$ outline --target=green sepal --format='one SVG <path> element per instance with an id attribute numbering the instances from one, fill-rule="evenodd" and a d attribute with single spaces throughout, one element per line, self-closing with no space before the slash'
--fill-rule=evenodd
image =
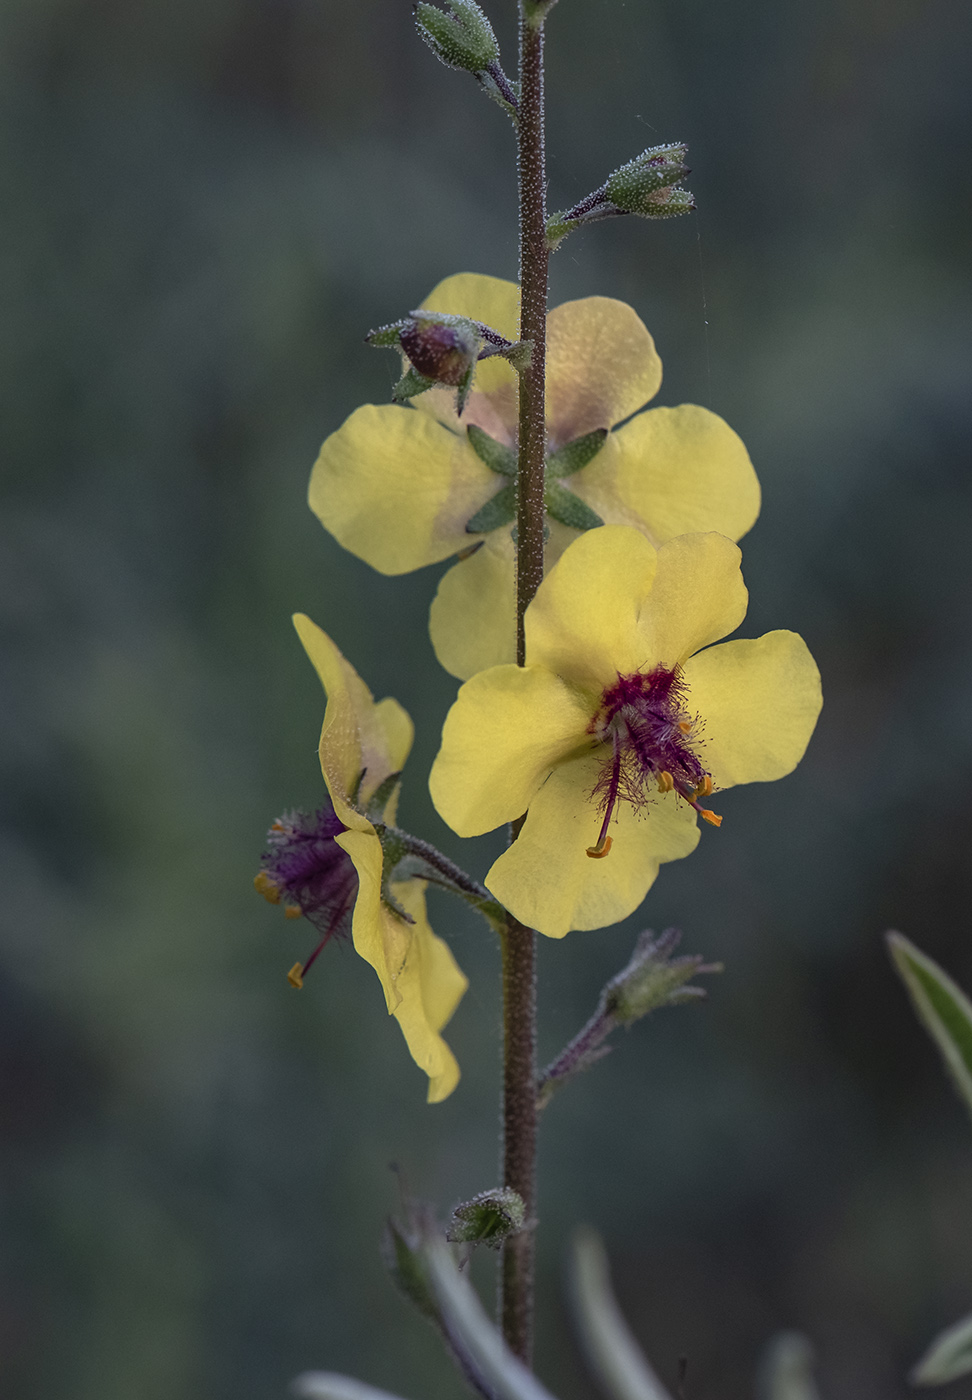
<path id="1" fill-rule="evenodd" d="M 890 932 L 887 936 L 890 953 L 896 969 L 904 982 L 918 1016 L 936 1043 L 955 1085 L 967 1108 L 972 1112 L 972 1002 L 942 968 L 900 933 Z"/>
<path id="2" fill-rule="evenodd" d="M 470 445 L 482 462 L 494 472 L 514 479 L 517 471 L 517 457 L 514 451 L 492 438 L 476 425 L 471 424 L 467 428 L 467 435 Z"/>
<path id="3" fill-rule="evenodd" d="M 638 211 L 640 217 L 652 219 L 664 219 L 676 217 L 692 212 L 696 209 L 695 199 L 691 192 L 679 186 L 675 186 L 659 192 L 650 202 L 646 202 L 644 209 Z"/>
<path id="4" fill-rule="evenodd" d="M 471 534 L 488 533 L 514 521 L 516 514 L 516 484 L 511 483 L 496 494 L 467 521 L 466 532 Z"/>
<path id="5" fill-rule="evenodd" d="M 601 450 L 608 435 L 608 429 L 600 428 L 579 437 L 564 445 L 548 457 L 545 466 L 545 476 L 548 480 L 561 478 L 571 475 L 585 467 Z"/>
<path id="6" fill-rule="evenodd" d="M 364 813 L 372 822 L 383 822 L 385 810 L 401 780 L 401 771 L 390 774 L 378 787 L 367 803 Z"/>
<path id="7" fill-rule="evenodd" d="M 579 226 L 579 220 L 565 218 L 563 212 L 548 216 L 546 226 L 545 235 L 548 251 L 555 251 L 566 236 Z"/>
<path id="8" fill-rule="evenodd" d="M 395 348 L 399 346 L 401 332 L 407 323 L 407 319 L 403 319 L 368 332 L 365 338 L 366 343 L 377 348 Z"/>
<path id="9" fill-rule="evenodd" d="M 972 1315 L 955 1324 L 937 1337 L 911 1373 L 909 1379 L 915 1385 L 940 1385 L 972 1373 Z"/>
<path id="10" fill-rule="evenodd" d="M 392 396 L 394 402 L 404 402 L 434 387 L 435 381 L 420 374 L 410 365 L 393 387 Z"/>
<path id="11" fill-rule="evenodd" d="M 545 487 L 545 502 L 547 513 L 554 519 L 566 526 L 582 531 L 598 527 L 604 524 L 603 519 L 578 497 L 555 481 L 549 481 Z"/>
<path id="12" fill-rule="evenodd" d="M 499 1249 L 510 1236 L 519 1233 L 525 1225 L 525 1208 L 523 1200 L 516 1191 L 505 1187 L 485 1191 L 456 1207 L 446 1231 L 446 1239 L 452 1243 L 483 1244 L 490 1248 Z"/>
<path id="13" fill-rule="evenodd" d="M 475 360 L 469 366 L 457 388 L 457 397 L 456 408 L 457 416 L 461 416 L 471 391 L 475 370 Z"/>
<path id="14" fill-rule="evenodd" d="M 373 826 L 382 846 L 381 900 L 391 912 L 407 924 L 414 924 L 415 920 L 404 908 L 391 892 L 390 885 L 396 874 L 397 868 L 407 854 L 407 849 L 402 839 L 402 835 L 397 829 L 376 821 Z"/>
<path id="15" fill-rule="evenodd" d="M 381 1251 L 387 1269 L 397 1287 L 417 1308 L 423 1315 L 440 1325 L 441 1320 L 439 1309 L 428 1276 L 421 1249 L 421 1239 L 412 1232 L 407 1233 L 393 1218 L 388 1218 Z"/>

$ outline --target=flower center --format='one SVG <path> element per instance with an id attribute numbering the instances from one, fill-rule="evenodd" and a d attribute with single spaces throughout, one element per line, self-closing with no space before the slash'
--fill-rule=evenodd
<path id="1" fill-rule="evenodd" d="M 586 851 L 592 858 L 606 857 L 612 844 L 607 830 L 619 800 L 626 800 L 638 811 L 647 805 L 654 790 L 662 794 L 673 792 L 692 806 L 707 821 L 717 827 L 723 818 L 699 805 L 699 800 L 713 791 L 712 780 L 696 751 L 701 731 L 700 720 L 687 711 L 685 689 L 679 669 L 656 668 L 649 672 L 618 676 L 617 682 L 603 693 L 600 706 L 588 729 L 597 741 L 611 745 L 611 757 L 607 759 L 593 791 L 604 817 L 597 842 Z"/>
<path id="2" fill-rule="evenodd" d="M 267 836 L 268 849 L 262 857 L 263 868 L 254 879 L 255 888 L 271 903 L 278 904 L 285 900 L 284 911 L 290 919 L 305 915 L 321 936 L 320 942 L 303 965 L 297 963 L 287 976 L 291 984 L 300 988 L 304 976 L 330 939 L 348 933 L 358 886 L 358 877 L 350 857 L 333 839 L 346 830 L 329 804 L 312 815 L 297 811 L 288 812 L 272 824 Z"/>

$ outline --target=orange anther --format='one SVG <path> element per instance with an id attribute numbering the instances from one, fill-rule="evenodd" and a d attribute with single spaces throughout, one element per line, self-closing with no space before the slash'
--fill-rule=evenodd
<path id="1" fill-rule="evenodd" d="M 686 735 L 691 732 L 694 724 L 690 721 L 681 721 L 678 725 L 679 730 Z"/>
<path id="2" fill-rule="evenodd" d="M 593 847 L 586 848 L 586 853 L 589 857 L 598 859 L 606 857 L 610 852 L 612 845 L 612 837 L 606 836 Z"/>
<path id="3" fill-rule="evenodd" d="M 279 904 L 281 897 L 281 891 L 279 886 L 266 871 L 260 871 L 254 878 L 254 887 L 265 899 L 274 904 Z"/>
<path id="4" fill-rule="evenodd" d="M 667 793 L 673 791 L 675 786 L 674 779 L 671 773 L 667 771 L 663 771 L 658 774 L 657 786 L 660 793 Z"/>
<path id="5" fill-rule="evenodd" d="M 699 808 L 700 814 L 705 821 L 716 827 L 720 827 L 723 820 L 722 816 L 715 813 L 708 809 Z"/>
<path id="6" fill-rule="evenodd" d="M 287 979 L 291 986 L 298 989 L 303 987 L 302 964 L 298 962 L 290 970 L 287 975 Z"/>
<path id="7" fill-rule="evenodd" d="M 709 796 L 713 790 L 713 784 L 710 774 L 705 774 L 702 780 L 695 789 L 694 796 L 697 798 Z"/>
<path id="8" fill-rule="evenodd" d="M 288 904 L 284 910 L 285 916 L 289 919 L 295 919 L 302 916 L 302 911 L 300 906 L 296 904 Z"/>
<path id="9" fill-rule="evenodd" d="M 270 829 L 274 831 L 284 831 L 283 823 L 279 820 L 275 820 L 272 824 Z"/>

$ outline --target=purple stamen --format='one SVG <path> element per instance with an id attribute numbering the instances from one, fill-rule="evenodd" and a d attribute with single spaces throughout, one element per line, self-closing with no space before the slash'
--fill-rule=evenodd
<path id="1" fill-rule="evenodd" d="M 262 857 L 262 870 L 256 886 L 275 903 L 285 898 L 309 920 L 323 937 L 304 964 L 300 976 L 304 975 L 333 936 L 346 936 L 349 931 L 358 888 L 358 877 L 350 857 L 333 839 L 346 829 L 328 803 L 312 815 L 297 811 L 287 812 L 272 825 L 267 835 L 268 849 Z"/>

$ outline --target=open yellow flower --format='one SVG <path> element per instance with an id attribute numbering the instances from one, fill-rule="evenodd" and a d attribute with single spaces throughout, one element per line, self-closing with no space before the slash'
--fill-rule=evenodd
<path id="1" fill-rule="evenodd" d="M 350 858 L 358 879 L 351 929 L 355 949 L 377 972 L 389 1011 L 398 1021 L 413 1059 L 429 1077 L 428 1102 L 439 1102 L 450 1094 L 459 1080 L 459 1065 L 440 1033 L 452 1015 L 468 984 L 446 943 L 434 934 L 427 920 L 424 881 L 409 879 L 383 886 L 383 848 L 373 822 L 363 814 L 388 789 L 386 781 L 401 770 L 413 742 L 413 725 L 406 711 L 391 697 L 375 703 L 369 690 L 330 638 L 305 615 L 294 616 L 296 630 L 326 692 L 327 701 L 319 749 L 321 766 L 336 820 L 344 827 L 332 839 Z M 391 824 L 397 799 L 397 786 L 384 805 L 382 819 Z M 393 910 L 386 897 L 387 891 L 412 922 Z"/>
<path id="2" fill-rule="evenodd" d="M 442 579 L 430 613 L 431 638 L 440 664 L 461 679 L 515 658 L 515 618 L 512 526 L 517 414 L 516 375 L 502 358 L 481 361 L 461 421 L 456 415 L 454 390 L 439 386 L 413 399 L 414 407 L 367 405 L 357 410 L 324 444 L 310 479 L 310 508 L 340 543 L 381 572 L 395 576 L 470 550 Z M 655 546 L 687 531 L 716 530 L 735 541 L 750 529 L 759 511 L 759 485 L 743 442 L 721 418 L 696 404 L 639 411 L 661 386 L 661 363 L 647 329 L 630 306 L 610 298 L 590 297 L 556 307 L 547 318 L 547 396 L 548 454 L 546 567 L 550 568 L 580 531 L 604 523 L 633 525 Z M 514 284 L 487 276 L 460 273 L 441 282 L 424 302 L 423 309 L 469 316 L 514 341 L 518 334 L 519 291 Z"/>
<path id="3" fill-rule="evenodd" d="M 663 863 L 690 854 L 699 840 L 697 813 L 717 826 L 722 819 L 701 804 L 711 793 L 740 783 L 776 780 L 793 770 L 805 751 L 822 703 L 818 670 L 801 637 L 787 631 L 710 646 L 740 625 L 748 606 L 737 546 L 717 533 L 684 534 L 657 548 L 630 526 L 607 526 L 578 537 L 543 581 L 525 616 L 528 666 L 502 665 L 479 673 L 463 685 L 444 725 L 442 745 L 429 778 L 433 801 L 446 822 L 461 836 L 475 836 L 528 813 L 520 835 L 490 869 L 485 885 L 520 921 L 554 937 L 619 921 L 638 908 Z"/>

